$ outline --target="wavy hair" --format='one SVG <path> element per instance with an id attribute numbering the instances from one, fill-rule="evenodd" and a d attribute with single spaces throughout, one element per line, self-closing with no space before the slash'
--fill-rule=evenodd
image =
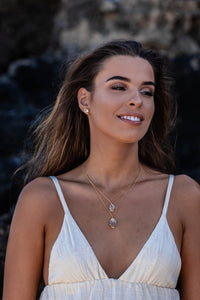
<path id="1" fill-rule="evenodd" d="M 111 57 L 118 55 L 126 55 L 136 57 L 140 57 L 148 61 L 151 65 L 153 69 L 155 77 L 155 93 L 154 97 L 155 105 L 155 112 L 149 128 L 146 134 L 139 143 L 139 156 L 140 162 L 151 168 L 162 172 L 169 173 L 174 171 L 174 164 L 173 153 L 169 138 L 169 133 L 174 123 L 174 115 L 175 110 L 173 105 L 172 96 L 170 89 L 172 80 L 167 71 L 166 66 L 165 59 L 155 52 L 149 49 L 145 49 L 141 44 L 135 41 L 117 40 L 105 44 L 87 54 L 82 55 L 74 61 L 68 69 L 62 86 L 58 94 L 55 104 L 40 123 L 34 132 L 34 150 L 29 161 L 22 167 L 26 169 L 26 182 L 39 176 L 57 175 L 70 170 L 81 164 L 88 158 L 90 151 L 90 133 L 88 119 L 78 106 L 77 94 L 79 89 L 83 87 L 92 92 L 94 88 L 94 79 L 101 70 L 104 62 Z"/>

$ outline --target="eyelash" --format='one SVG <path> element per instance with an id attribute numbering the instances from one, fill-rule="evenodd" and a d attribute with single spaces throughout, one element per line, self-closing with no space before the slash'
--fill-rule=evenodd
<path id="1" fill-rule="evenodd" d="M 121 85 L 113 85 L 115 86 L 111 86 L 111 89 L 115 90 L 124 91 L 126 90 L 126 87 Z"/>
<path id="2" fill-rule="evenodd" d="M 113 90 L 122 91 L 126 91 L 127 89 L 125 86 L 121 85 L 113 85 L 115 86 L 111 86 L 112 91 Z M 154 93 L 150 91 L 144 90 L 146 91 L 142 91 L 141 93 L 142 95 L 151 97 L 154 96 Z"/>
<path id="3" fill-rule="evenodd" d="M 145 91 L 141 92 L 143 95 L 152 97 L 153 95 L 154 97 L 154 93 L 150 91 Z"/>

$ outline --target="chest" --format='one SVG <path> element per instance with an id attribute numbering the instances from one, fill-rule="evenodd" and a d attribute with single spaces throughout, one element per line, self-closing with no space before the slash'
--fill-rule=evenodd
<path id="1" fill-rule="evenodd" d="M 113 278 L 117 279 L 131 275 L 136 276 L 141 267 L 143 273 L 150 272 L 148 268 L 152 267 L 152 261 L 155 269 L 157 265 L 167 270 L 173 268 L 173 262 L 180 267 L 179 256 L 172 234 L 167 225 L 166 218 L 161 217 L 146 238 L 141 230 L 144 239 L 142 242 L 141 237 L 135 240 L 135 244 L 133 242 L 133 238 L 125 234 L 122 230 L 125 224 L 121 224 L 122 228 L 118 227 L 113 232 L 109 231 L 105 233 L 98 230 L 96 232 L 96 238 L 92 239 L 90 235 L 88 239 L 70 213 L 65 214 L 64 221 L 59 236 L 54 245 L 52 252 L 49 270 L 51 275 L 56 269 L 59 273 L 63 268 L 62 275 L 66 272 L 71 271 L 75 281 L 80 277 L 84 280 L 89 280 L 101 278 Z"/>
<path id="2" fill-rule="evenodd" d="M 95 256 L 98 262 L 109 277 L 118 278 L 124 272 L 137 256 L 150 237 L 160 219 L 162 210 L 162 202 L 159 203 L 155 200 L 149 204 L 138 201 L 132 201 L 128 199 L 126 205 L 119 205 L 114 216 L 117 221 L 117 225 L 115 229 L 111 229 L 108 224 L 111 217 L 103 207 L 99 206 L 102 203 L 88 203 L 85 201 L 84 205 L 78 204 L 77 206 L 69 205 L 70 211 L 67 215 L 71 229 L 70 231 L 74 232 L 74 237 L 78 240 L 73 242 L 76 244 L 81 240 L 84 246 L 91 248 L 92 252 Z"/>
<path id="3" fill-rule="evenodd" d="M 80 245 L 88 251 L 95 261 L 110 278 L 119 278 L 124 272 L 133 262 L 141 252 L 146 244 L 152 239 L 159 224 L 162 213 L 164 202 L 164 194 L 160 192 L 153 196 L 150 192 L 148 198 L 147 195 L 140 196 L 140 190 L 134 195 L 130 195 L 124 202 L 116 201 L 116 212 L 114 215 L 117 221 L 117 225 L 115 229 L 111 229 L 108 224 L 109 220 L 111 216 L 102 204 L 102 203 L 93 197 L 81 196 L 79 192 L 76 197 L 66 197 L 69 211 L 65 217 L 62 228 L 59 220 L 54 220 L 52 228 L 49 240 L 50 241 L 46 257 L 50 257 L 50 253 L 56 238 L 61 230 L 63 236 L 63 226 L 66 226 L 67 230 L 70 234 L 67 238 L 62 236 L 68 250 L 68 244 L 73 244 L 75 248 Z M 179 239 L 179 231 L 176 220 L 169 211 L 170 226 L 178 246 L 181 242 Z M 68 253 L 73 253 L 72 248 Z M 48 267 L 48 258 L 46 265 Z M 67 218 L 67 224 L 65 224 Z"/>

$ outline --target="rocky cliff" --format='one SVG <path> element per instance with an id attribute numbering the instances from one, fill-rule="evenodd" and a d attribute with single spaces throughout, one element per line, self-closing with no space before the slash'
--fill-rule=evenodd
<path id="1" fill-rule="evenodd" d="M 18 0 L 1 0 L 0 11 L 0 69 L 5 71 L 9 62 L 21 58 L 29 57 L 31 55 L 40 55 L 50 49 L 54 51 L 60 52 L 67 49 L 70 53 L 77 49 L 87 49 L 93 47 L 102 42 L 110 39 L 121 38 L 135 39 L 170 56 L 199 53 L 200 47 L 200 0 L 194 0 L 123 0 L 45 0 L 41 1 L 37 0 L 22 1 Z"/>

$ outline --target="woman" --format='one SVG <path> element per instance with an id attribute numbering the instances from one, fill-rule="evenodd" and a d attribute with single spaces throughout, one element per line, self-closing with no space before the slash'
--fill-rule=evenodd
<path id="1" fill-rule="evenodd" d="M 11 227 L 7 251 L 3 300 L 35 299 L 41 272 L 46 286 L 41 295 L 40 300 L 69 299 L 163 299 L 198 300 L 200 292 L 200 192 L 198 184 L 185 175 L 173 176 L 173 161 L 168 136 L 171 123 L 172 107 L 169 91 L 170 80 L 166 74 L 162 59 L 155 53 L 142 47 L 139 43 L 132 41 L 113 41 L 76 60 L 69 69 L 55 105 L 49 114 L 36 130 L 36 148 L 33 158 L 28 164 L 28 179 L 33 179 L 22 191 L 17 204 Z M 175 287 L 180 274 L 180 296 Z"/>

